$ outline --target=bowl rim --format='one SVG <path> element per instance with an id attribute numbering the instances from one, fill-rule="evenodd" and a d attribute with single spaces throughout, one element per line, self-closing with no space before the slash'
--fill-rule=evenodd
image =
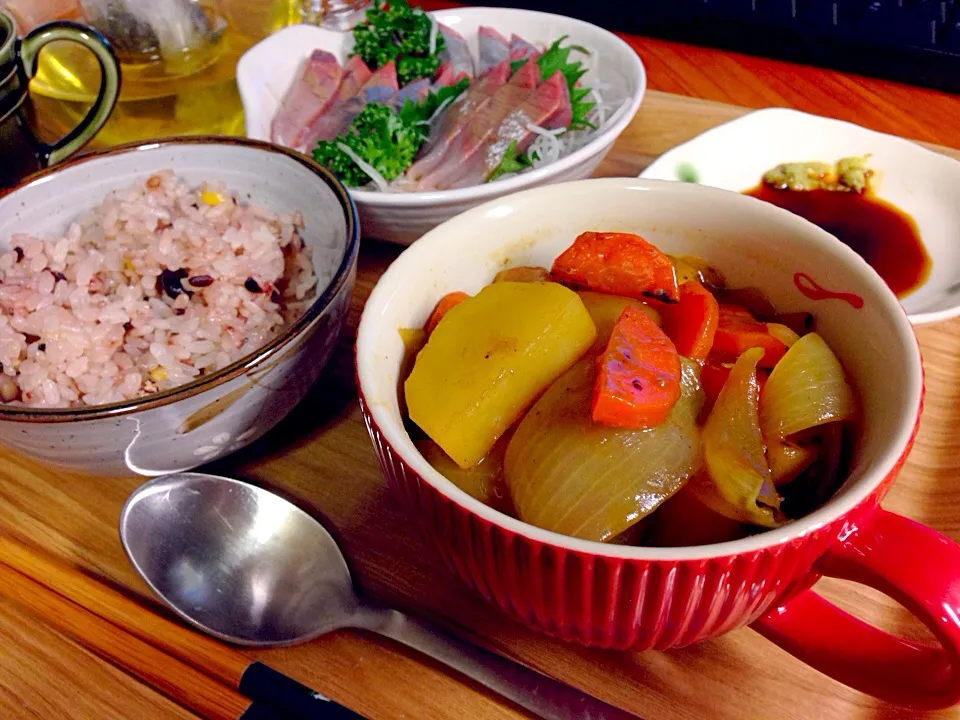
<path id="1" fill-rule="evenodd" d="M 602 178 L 576 181 L 535 188 L 476 207 L 441 225 L 405 251 L 383 275 L 368 299 L 358 330 L 356 346 L 356 370 L 359 393 L 370 425 L 407 468 L 446 499 L 481 520 L 531 541 L 604 558 L 635 561 L 684 562 L 762 552 L 811 535 L 824 527 L 845 517 L 864 502 L 898 469 L 909 452 L 918 427 L 922 410 L 924 389 L 922 361 L 916 335 L 901 305 L 882 279 L 859 255 L 821 228 L 781 208 L 732 191 L 681 182 L 635 178 Z M 405 428 L 388 416 L 383 403 L 371 402 L 364 389 L 370 357 L 376 352 L 376 337 L 372 331 L 383 304 L 392 300 L 392 289 L 381 281 L 401 276 L 411 263 L 421 263 L 429 257 L 431 243 L 441 243 L 453 223 L 478 222 L 499 203 L 535 200 L 545 203 L 552 193 L 562 193 L 566 187 L 591 183 L 601 192 L 606 188 L 634 188 L 649 192 L 679 192 L 698 196 L 701 201 L 713 199 L 754 208 L 752 212 L 779 218 L 794 225 L 817 242 L 831 244 L 874 289 L 890 315 L 896 319 L 889 335 L 901 344 L 908 362 L 916 371 L 903 382 L 917 387 L 902 409 L 903 418 L 896 434 L 896 453 L 887 453 L 876 461 L 874 467 L 862 476 L 854 489 L 840 497 L 835 496 L 811 513 L 783 526 L 733 541 L 688 547 L 667 547 L 619 546 L 576 538 L 540 528 L 494 509 L 466 493 L 432 467 L 416 449 Z"/>
<path id="2" fill-rule="evenodd" d="M 586 21 L 558 14 L 517 8 L 462 7 L 430 11 L 428 15 L 453 14 L 471 16 L 485 16 L 491 13 L 499 13 L 547 18 L 560 18 L 565 22 L 593 29 L 608 37 L 611 43 L 623 51 L 629 73 L 628 80 L 635 84 L 616 113 L 608 120 L 606 128 L 599 132 L 587 143 L 572 153 L 546 165 L 515 176 L 494 182 L 454 189 L 405 192 L 385 192 L 372 190 L 350 189 L 350 193 L 358 204 L 377 208 L 399 208 L 454 205 L 467 201 L 478 202 L 487 200 L 541 183 L 585 162 L 613 143 L 633 120 L 647 91 L 646 69 L 638 52 L 622 38 L 607 29 Z M 263 44 L 280 44 L 284 32 L 304 27 L 295 24 L 270 36 L 248 50 L 238 61 L 238 83 L 245 107 L 251 89 L 239 82 L 239 70 L 245 58 Z M 603 56 L 609 56 L 609 49 Z"/>
<path id="3" fill-rule="evenodd" d="M 40 186 L 62 170 L 82 165 L 93 160 L 140 152 L 148 152 L 170 146 L 185 145 L 239 146 L 257 151 L 281 155 L 303 166 L 314 174 L 332 190 L 339 201 L 345 217 L 347 238 L 339 266 L 325 289 L 295 321 L 264 346 L 216 372 L 167 390 L 129 400 L 99 405 L 86 405 L 69 408 L 36 408 L 0 405 L 0 421 L 35 423 L 56 423 L 111 418 L 165 406 L 196 395 L 227 382 L 251 370 L 282 351 L 295 339 L 311 328 L 347 282 L 358 253 L 360 238 L 359 223 L 356 208 L 347 190 L 333 174 L 307 156 L 277 145 L 247 138 L 200 135 L 185 137 L 170 137 L 128 143 L 88 152 L 28 176 L 7 192 L 0 195 L 0 199 L 7 200 L 20 191 Z"/>

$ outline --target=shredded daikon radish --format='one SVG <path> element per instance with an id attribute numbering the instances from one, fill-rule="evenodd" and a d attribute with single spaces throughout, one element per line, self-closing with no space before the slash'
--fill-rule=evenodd
<path id="1" fill-rule="evenodd" d="M 448 97 L 439 105 L 435 111 L 431 116 L 426 122 L 431 125 L 441 114 L 444 110 L 456 100 L 460 97 Z"/>
<path id="2" fill-rule="evenodd" d="M 341 150 L 362 170 L 368 175 L 379 190 L 384 191 L 388 189 L 389 184 L 381 174 L 371 165 L 365 161 L 348 146 L 342 142 L 338 142 L 337 147 Z"/>
<path id="3" fill-rule="evenodd" d="M 428 119 L 415 121 L 414 125 L 431 127 L 433 123 L 450 104 L 457 99 L 453 97 L 447 97 L 438 107 L 432 115 Z"/>
<path id="4" fill-rule="evenodd" d="M 591 77 L 590 81 L 584 83 L 584 87 L 589 87 L 590 91 L 585 99 L 594 102 L 594 107 L 589 111 L 584 119 L 596 127 L 596 131 L 587 128 L 577 132 L 575 138 L 571 138 L 571 150 L 582 146 L 592 138 L 593 133 L 602 130 L 608 120 L 621 106 L 607 103 L 601 95 L 601 90 L 608 90 L 612 88 L 611 84 L 602 82 L 595 77 L 599 75 L 598 67 L 600 55 L 592 50 L 589 54 L 589 62 L 584 61 L 584 66 L 588 71 L 584 78 Z"/>
<path id="5" fill-rule="evenodd" d="M 594 103 L 594 107 L 589 111 L 584 119 L 597 129 L 585 128 L 568 132 L 560 137 L 563 148 L 561 156 L 567 155 L 577 150 L 592 141 L 597 134 L 605 129 L 608 124 L 619 112 L 626 105 L 625 101 L 615 104 L 606 101 L 596 85 L 591 85 L 587 98 Z"/>
<path id="6" fill-rule="evenodd" d="M 560 128 L 550 129 L 539 126 L 533 123 L 527 123 L 526 128 L 532 132 L 539 135 L 547 135 L 552 137 L 556 137 L 566 132 L 566 128 Z"/>
<path id="7" fill-rule="evenodd" d="M 587 120 L 593 124 L 598 130 L 607 122 L 609 106 L 604 101 L 595 87 L 592 87 L 587 97 L 591 99 L 595 104 L 588 115 Z"/>
<path id="8" fill-rule="evenodd" d="M 528 154 L 531 160 L 531 168 L 538 168 L 556 161 L 560 158 L 563 152 L 563 145 L 556 137 L 542 135 L 533 141 L 529 149 Z"/>
<path id="9" fill-rule="evenodd" d="M 537 135 L 526 154 L 531 160 L 532 167 L 536 168 L 553 162 L 560 158 L 564 147 L 559 137 L 567 132 L 565 128 L 547 129 L 528 122 L 526 128 Z"/>
<path id="10" fill-rule="evenodd" d="M 432 56 L 436 54 L 439 29 L 439 24 L 433 16 L 429 16 L 431 21 L 431 29 L 429 39 L 429 54 Z"/>

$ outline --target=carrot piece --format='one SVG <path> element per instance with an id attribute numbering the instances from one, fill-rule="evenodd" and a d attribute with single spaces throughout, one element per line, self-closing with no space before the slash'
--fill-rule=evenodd
<path id="1" fill-rule="evenodd" d="M 714 403 L 731 371 L 731 366 L 723 364 L 709 358 L 704 364 L 701 370 L 700 382 L 708 404 Z"/>
<path id="2" fill-rule="evenodd" d="M 675 304 L 664 304 L 661 309 L 664 330 L 673 342 L 679 354 L 693 360 L 704 360 L 712 348 L 719 320 L 719 304 L 713 295 L 698 280 L 684 282 L 679 289 L 679 302 Z"/>
<path id="3" fill-rule="evenodd" d="M 598 371 L 592 398 L 591 409 L 593 421 L 611 426 L 642 429 L 660 425 L 680 396 L 680 357 L 670 339 L 644 312 L 628 306 L 622 312 L 615 325 L 605 350 L 598 359 Z"/>
<path id="4" fill-rule="evenodd" d="M 761 367 L 772 368 L 786 352 L 787 348 L 783 342 L 770 334 L 766 324 L 760 322 L 744 307 L 737 305 L 720 304 L 718 326 L 714 339 L 713 350 L 736 358 L 750 348 L 757 347 L 764 350 L 764 354 L 759 363 Z"/>
<path id="5" fill-rule="evenodd" d="M 440 299 L 427 322 L 425 330 L 428 335 L 431 334 L 448 311 L 463 301 L 471 297 L 466 293 L 458 291 L 449 293 Z"/>
<path id="6" fill-rule="evenodd" d="M 637 299 L 652 298 L 675 303 L 678 299 L 678 289 L 674 265 L 668 256 L 639 236 L 626 233 L 602 232 L 583 232 L 553 263 L 552 274 L 556 280 L 575 287 Z"/>

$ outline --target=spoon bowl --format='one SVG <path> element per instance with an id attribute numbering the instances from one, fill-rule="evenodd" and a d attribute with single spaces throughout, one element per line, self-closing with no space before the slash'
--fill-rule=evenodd
<path id="1" fill-rule="evenodd" d="M 350 624 L 358 605 L 348 568 L 335 541 L 321 524 L 295 505 L 270 492 L 239 481 L 196 473 L 181 473 L 149 481 L 130 497 L 121 512 L 120 535 L 129 559 L 154 592 L 185 620 L 216 637 L 241 645 L 258 646 L 285 645 L 304 641 Z"/>

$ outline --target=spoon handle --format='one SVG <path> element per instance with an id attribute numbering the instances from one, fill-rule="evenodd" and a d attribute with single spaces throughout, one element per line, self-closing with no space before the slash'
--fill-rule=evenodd
<path id="1" fill-rule="evenodd" d="M 371 609 L 360 613 L 358 626 L 382 635 L 416 650 L 470 678 L 481 685 L 546 720 L 635 720 L 635 716 L 515 662 L 453 638 L 432 626 L 393 610 Z"/>

